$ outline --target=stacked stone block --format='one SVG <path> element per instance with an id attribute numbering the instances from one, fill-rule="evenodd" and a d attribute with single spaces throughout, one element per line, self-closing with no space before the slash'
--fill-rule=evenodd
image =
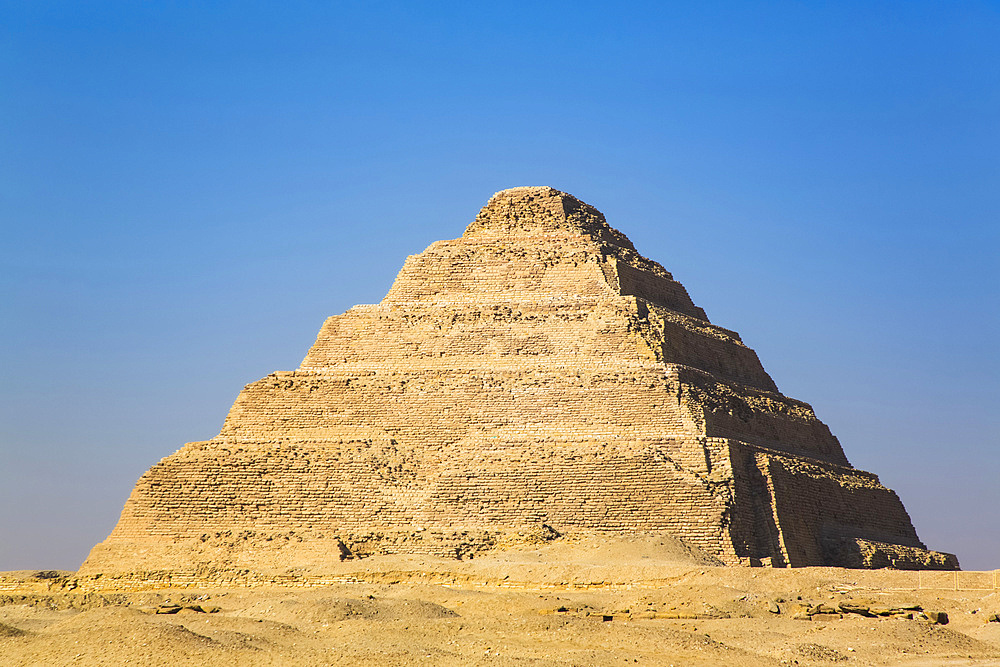
<path id="1" fill-rule="evenodd" d="M 881 566 L 955 568 L 955 557 L 924 549 L 899 499 L 873 475 L 851 467 L 839 443 L 806 403 L 783 396 L 738 334 L 713 324 L 666 269 L 645 257 L 594 208 L 552 188 L 516 188 L 495 194 L 460 239 L 436 242 L 421 254 L 409 257 L 384 300 L 329 318 L 297 371 L 275 373 L 244 387 L 216 439 L 187 445 L 152 468 L 138 482 L 112 535 L 92 552 L 84 571 L 178 569 L 226 563 L 294 569 L 341 558 L 396 552 L 468 557 L 517 536 L 577 529 L 609 532 L 666 531 L 731 564 Z M 306 545 L 292 550 L 283 547 L 290 534 Z"/>

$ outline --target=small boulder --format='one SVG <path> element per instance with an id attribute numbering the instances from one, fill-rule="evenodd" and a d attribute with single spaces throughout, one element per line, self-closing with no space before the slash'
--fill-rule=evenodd
<path id="1" fill-rule="evenodd" d="M 987 622 L 991 622 L 1000 623 L 1000 614 L 994 614 L 990 615 L 987 620 Z"/>
<path id="2" fill-rule="evenodd" d="M 799 604 L 795 609 L 791 617 L 796 620 L 811 620 L 813 616 L 809 613 L 812 606 L 803 604 Z"/>
<path id="3" fill-rule="evenodd" d="M 833 607 L 826 604 L 821 603 L 807 607 L 806 614 L 813 620 L 819 620 L 837 618 L 841 618 L 842 617 L 838 610 Z"/>
<path id="4" fill-rule="evenodd" d="M 946 625 L 949 621 L 948 614 L 943 611 L 928 611 L 926 613 L 930 621 L 935 624 Z"/>
<path id="5" fill-rule="evenodd" d="M 182 608 L 180 605 L 165 603 L 156 608 L 155 613 L 158 614 L 175 614 L 180 612 Z"/>
<path id="6" fill-rule="evenodd" d="M 821 603 L 821 604 L 816 605 L 811 613 L 816 614 L 836 614 L 839 612 L 834 608 L 826 604 Z"/>
<path id="7" fill-rule="evenodd" d="M 838 605 L 839 609 L 843 612 L 861 615 L 867 617 L 872 617 L 875 615 L 870 612 L 870 607 L 864 605 L 847 602 L 843 602 Z"/>
<path id="8" fill-rule="evenodd" d="M 771 601 L 768 607 L 768 611 L 773 614 L 780 614 L 781 610 L 777 602 Z"/>

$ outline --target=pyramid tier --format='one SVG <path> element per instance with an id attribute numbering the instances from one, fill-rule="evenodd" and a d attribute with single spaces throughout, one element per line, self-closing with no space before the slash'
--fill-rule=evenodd
<path id="1" fill-rule="evenodd" d="M 462 369 L 444 365 L 404 370 L 373 367 L 333 371 L 276 373 L 246 387 L 237 399 L 218 437 L 225 442 L 313 441 L 376 428 L 397 439 L 427 446 L 446 445 L 479 432 L 502 439 L 526 434 L 563 439 L 603 437 L 612 440 L 689 435 L 735 438 L 775 449 L 840 464 L 847 463 L 838 442 L 805 404 L 773 393 L 722 382 L 701 371 L 677 365 L 643 369 L 602 368 Z"/>

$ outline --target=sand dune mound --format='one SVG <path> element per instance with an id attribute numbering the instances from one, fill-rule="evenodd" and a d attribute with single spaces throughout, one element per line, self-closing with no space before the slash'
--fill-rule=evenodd
<path id="1" fill-rule="evenodd" d="M 4 665 L 32 665 L 65 664 L 86 656 L 88 664 L 122 664 L 128 660 L 136 664 L 183 664 L 189 660 L 201 658 L 206 659 L 221 648 L 213 639 L 193 632 L 183 626 L 161 620 L 137 610 L 123 607 L 110 607 L 79 612 L 67 620 L 54 623 L 44 630 L 21 640 L 21 646 L 8 646 L 11 662 L 3 661 Z M 154 655 L 153 662 L 148 661 Z"/>
<path id="2" fill-rule="evenodd" d="M 283 599 L 259 601 L 234 615 L 252 618 L 264 618 L 278 622 L 297 624 L 329 624 L 349 620 L 366 620 L 386 622 L 405 620 L 415 621 L 457 617 L 455 612 L 439 604 L 417 599 L 378 599 L 373 596 L 364 598 L 334 597 L 322 597 L 314 600 L 306 596 L 291 596 Z"/>
<path id="3" fill-rule="evenodd" d="M 0 637 L 18 637 L 27 634 L 25 631 L 20 629 L 4 623 L 0 623 Z"/>
<path id="4" fill-rule="evenodd" d="M 128 638 L 153 645 L 163 642 L 173 646 L 195 649 L 209 645 L 213 640 L 190 631 L 185 627 L 167 623 L 157 616 L 129 607 L 106 607 L 83 611 L 66 620 L 53 624 L 46 631 L 66 636 L 78 635 L 90 642 L 112 639 L 118 641 Z"/>

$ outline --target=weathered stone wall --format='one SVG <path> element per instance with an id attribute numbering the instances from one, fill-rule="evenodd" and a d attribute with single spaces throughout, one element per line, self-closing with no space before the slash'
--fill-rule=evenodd
<path id="1" fill-rule="evenodd" d="M 794 566 L 826 564 L 854 567 L 870 566 L 874 561 L 864 562 L 860 552 L 865 545 L 883 545 L 887 561 L 881 565 L 911 568 L 955 569 L 958 561 L 952 555 L 927 550 L 917 537 L 909 517 L 895 493 L 881 485 L 876 475 L 850 467 L 798 457 L 730 440 L 734 480 L 735 505 L 740 513 L 733 531 L 738 543 L 754 558 Z M 879 547 L 871 546 L 867 549 L 874 552 Z"/>
<path id="2" fill-rule="evenodd" d="M 222 530 L 253 528 L 254 532 L 280 534 L 290 530 L 341 537 L 371 530 L 391 531 L 403 527 L 433 527 L 459 533 L 470 529 L 527 530 L 540 524 L 616 531 L 666 530 L 733 561 L 734 554 L 720 552 L 721 522 L 731 500 L 724 484 L 716 491 L 704 476 L 688 471 L 669 455 L 688 446 L 680 442 L 603 444 L 538 441 L 468 442 L 416 451 L 385 440 L 255 447 L 223 447 L 208 443 L 193 443 L 154 467 L 141 478 L 111 539 L 141 540 L 151 536 L 196 538 Z"/>
<path id="3" fill-rule="evenodd" d="M 277 567 L 380 552 L 434 553 L 462 557 L 547 525 L 559 530 L 667 531 L 732 564 L 811 565 L 817 564 L 955 566 L 923 548 L 898 498 L 872 475 L 851 468 L 838 442 L 807 404 L 783 396 L 738 334 L 711 324 L 680 284 L 660 265 L 645 258 L 592 207 L 550 188 L 521 188 L 496 194 L 460 239 L 438 242 L 408 259 L 384 301 L 328 318 L 298 371 L 274 373 L 243 388 L 217 438 L 189 444 L 141 477 L 111 537 L 95 549 L 84 568 L 92 572 L 198 566 Z M 299 548 L 284 548 L 292 535 Z"/>

